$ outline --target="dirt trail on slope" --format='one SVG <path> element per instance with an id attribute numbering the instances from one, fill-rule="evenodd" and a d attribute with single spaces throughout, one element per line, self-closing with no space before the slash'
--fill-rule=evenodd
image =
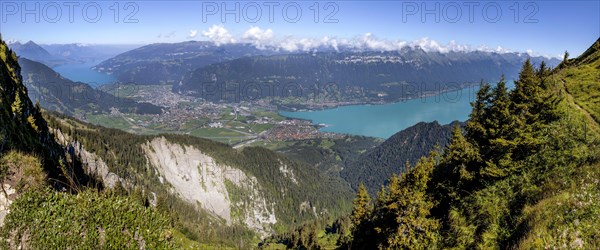
<path id="1" fill-rule="evenodd" d="M 581 110 L 586 117 L 588 121 L 590 121 L 591 125 L 590 127 L 596 134 L 600 135 L 600 125 L 596 119 L 584 108 L 579 105 L 575 102 L 575 98 L 572 96 L 567 87 L 565 81 L 561 78 L 561 82 L 566 93 L 567 99 L 567 100 L 579 110 Z"/>

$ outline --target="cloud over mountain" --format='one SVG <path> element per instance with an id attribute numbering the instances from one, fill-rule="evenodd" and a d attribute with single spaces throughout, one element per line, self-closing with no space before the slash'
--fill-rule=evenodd
<path id="1" fill-rule="evenodd" d="M 275 31 L 269 28 L 264 29 L 257 26 L 252 26 L 240 34 L 232 34 L 226 29 L 224 25 L 220 24 L 211 26 L 207 31 L 201 31 L 204 37 L 218 45 L 233 43 L 248 43 L 253 45 L 259 49 L 271 49 L 292 52 L 309 52 L 314 51 L 347 49 L 361 51 L 373 50 L 378 51 L 391 51 L 400 50 L 407 47 L 414 48 L 419 48 L 427 52 L 438 52 L 442 53 L 479 51 L 501 53 L 507 53 L 514 52 L 501 46 L 491 47 L 484 45 L 476 46 L 465 44 L 460 44 L 454 40 L 452 40 L 445 44 L 426 37 L 414 41 L 382 39 L 369 32 L 362 35 L 358 35 L 351 38 L 342 38 L 327 36 L 319 38 L 308 38 L 282 34 L 278 35 Z M 558 56 L 541 55 L 533 51 L 529 50 L 525 52 L 531 56 L 544 56 L 549 58 Z M 196 35 L 191 29 L 189 39 Z"/>
<path id="2" fill-rule="evenodd" d="M 243 35 L 242 38 L 247 41 L 251 41 L 257 48 L 264 48 L 266 44 L 268 44 L 272 41 L 274 34 L 272 30 L 268 29 L 264 30 L 258 27 L 252 27 L 246 31 Z"/>
<path id="3" fill-rule="evenodd" d="M 234 43 L 236 41 L 233 37 L 229 32 L 223 25 L 213 25 L 207 30 L 209 31 L 204 31 L 203 30 L 202 35 L 209 39 L 211 41 L 218 45 L 230 43 Z"/>
<path id="4" fill-rule="evenodd" d="M 190 30 L 188 36 L 187 35 L 188 40 L 190 38 L 195 38 L 197 36 L 198 32 L 198 30 Z"/>

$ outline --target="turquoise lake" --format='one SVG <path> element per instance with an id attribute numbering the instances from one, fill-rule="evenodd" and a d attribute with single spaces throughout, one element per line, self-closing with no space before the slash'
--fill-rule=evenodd
<path id="1" fill-rule="evenodd" d="M 323 124 L 327 127 L 321 128 L 321 131 L 376 137 L 387 139 L 392 135 L 419 122 L 423 121 L 428 122 L 437 121 L 441 124 L 446 124 L 456 120 L 463 121 L 467 120 L 471 110 L 470 102 L 474 101 L 479 87 L 475 86 L 436 95 L 389 104 L 377 105 L 359 105 L 343 106 L 336 108 L 317 111 L 285 112 L 281 110 L 280 114 L 290 118 L 296 118 L 310 120 L 315 124 Z"/>
<path id="2" fill-rule="evenodd" d="M 52 69 L 59 73 L 64 77 L 73 81 L 86 83 L 91 86 L 95 88 L 102 85 L 115 82 L 116 79 L 112 76 L 107 74 L 96 72 L 90 68 L 94 66 L 99 62 L 89 62 L 91 63 L 77 64 L 72 64 L 57 66 Z"/>

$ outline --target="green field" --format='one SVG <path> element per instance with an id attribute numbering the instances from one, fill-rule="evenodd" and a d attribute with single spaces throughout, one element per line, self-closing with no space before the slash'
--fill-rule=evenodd
<path id="1" fill-rule="evenodd" d="M 156 89 L 161 89 L 164 91 L 170 91 L 172 87 L 171 85 L 145 85 L 123 84 L 112 84 L 110 85 L 106 85 L 101 87 L 101 91 L 102 90 L 111 94 L 118 97 L 126 98 L 130 98 L 142 92 L 152 91 L 156 91 Z"/>
<path id="2" fill-rule="evenodd" d="M 126 121 L 123 117 L 111 116 L 104 114 L 100 114 L 102 115 L 88 115 L 87 117 L 87 121 L 93 124 L 99 125 L 110 128 L 114 128 L 127 131 L 132 128 L 131 124 Z"/>

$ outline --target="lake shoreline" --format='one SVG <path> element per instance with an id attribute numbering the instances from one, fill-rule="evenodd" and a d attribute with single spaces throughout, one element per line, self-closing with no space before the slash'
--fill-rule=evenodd
<path id="1" fill-rule="evenodd" d="M 74 64 L 66 64 L 53 67 L 52 69 L 58 73 L 63 77 L 75 82 L 79 82 L 84 83 L 90 86 L 95 89 L 97 89 L 103 85 L 111 84 L 117 81 L 116 77 L 103 73 L 98 72 L 91 69 L 97 62 L 86 62 L 88 63 Z"/>
<path id="2" fill-rule="evenodd" d="M 364 105 L 384 105 L 393 104 L 411 101 L 417 99 L 424 99 L 435 96 L 440 96 L 448 93 L 455 92 L 460 90 L 463 94 L 463 90 L 467 90 L 480 87 L 480 83 L 474 84 L 466 84 L 459 87 L 442 91 L 428 91 L 418 96 L 402 98 L 388 101 L 383 100 L 377 101 L 373 101 L 339 102 L 325 103 L 319 106 L 315 105 L 317 107 L 296 109 L 287 107 L 282 105 L 277 105 L 278 111 L 291 112 L 309 112 L 320 111 L 339 108 L 340 107 Z M 467 93 L 473 96 L 477 93 Z"/>
<path id="3" fill-rule="evenodd" d="M 471 112 L 471 103 L 475 98 L 480 85 L 468 85 L 464 87 L 441 92 L 430 92 L 417 97 L 398 101 L 381 103 L 363 102 L 337 106 L 316 110 L 292 111 L 279 110 L 278 113 L 288 119 L 299 119 L 309 121 L 321 131 L 326 132 L 382 138 L 384 139 L 419 122 L 431 122 L 436 121 L 442 124 L 450 123 L 456 120 L 465 121 Z M 458 94 L 447 95 L 453 92 Z M 320 126 L 325 123 L 328 126 Z"/>

